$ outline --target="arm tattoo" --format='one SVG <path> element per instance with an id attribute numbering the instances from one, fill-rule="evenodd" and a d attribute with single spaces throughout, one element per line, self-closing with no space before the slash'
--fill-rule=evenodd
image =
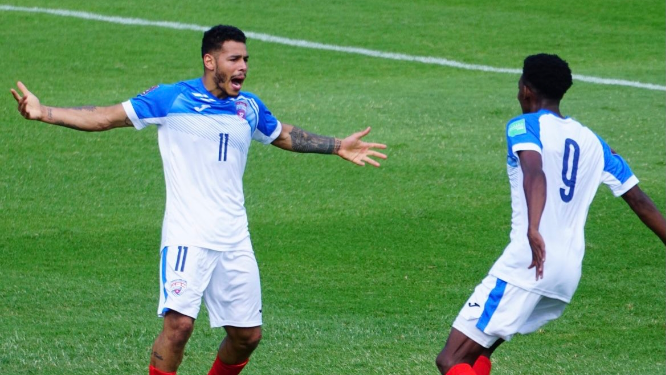
<path id="1" fill-rule="evenodd" d="M 71 109 L 81 111 L 85 111 L 92 112 L 96 111 L 97 107 L 95 106 L 80 106 L 78 107 L 71 107 Z"/>
<path id="2" fill-rule="evenodd" d="M 297 152 L 306 153 L 335 154 L 339 150 L 341 141 L 332 137 L 322 136 L 307 132 L 299 128 L 294 127 L 290 134 L 293 151 Z"/>
<path id="3" fill-rule="evenodd" d="M 72 128 L 72 129 L 76 129 L 76 128 L 67 124 L 62 121 L 58 121 L 54 120 L 52 110 L 53 109 L 49 107 L 47 111 L 47 119 L 52 123 L 55 125 Z"/>
<path id="4" fill-rule="evenodd" d="M 154 351 L 153 354 L 154 357 L 160 360 L 163 360 L 163 357 L 158 353 Z"/>
<path id="5" fill-rule="evenodd" d="M 91 129 L 81 128 L 77 126 L 69 124 L 63 121 L 55 120 L 53 116 L 53 111 L 52 113 L 53 108 L 48 107 L 47 112 L 47 119 L 53 124 L 65 127 L 76 130 L 85 131 L 94 131 Z M 70 110 L 79 111 L 96 112 L 98 108 L 97 106 L 80 106 L 76 107 L 72 107 L 64 108 Z M 130 122 L 129 119 L 125 119 L 126 123 Z"/>

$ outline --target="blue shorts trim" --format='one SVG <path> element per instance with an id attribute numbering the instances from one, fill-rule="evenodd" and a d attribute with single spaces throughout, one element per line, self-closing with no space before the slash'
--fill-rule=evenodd
<path id="1" fill-rule="evenodd" d="M 497 309 L 505 291 L 507 283 L 501 279 L 497 279 L 496 284 L 489 296 L 484 306 L 483 312 L 476 325 L 481 331 L 484 331 L 493 315 Z"/>
<path id="2" fill-rule="evenodd" d="M 168 297 L 168 294 L 166 288 L 166 273 L 167 257 L 168 247 L 164 247 L 162 251 L 161 273 L 162 284 L 165 301 Z"/>

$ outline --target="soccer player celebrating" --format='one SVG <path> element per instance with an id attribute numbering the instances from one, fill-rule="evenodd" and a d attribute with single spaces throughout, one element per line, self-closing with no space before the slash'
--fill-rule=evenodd
<path id="1" fill-rule="evenodd" d="M 386 155 L 375 150 L 387 148 L 383 144 L 363 142 L 362 138 L 369 133 L 370 128 L 341 139 L 316 135 L 277 120 L 257 96 L 241 91 L 249 67 L 245 33 L 233 26 L 217 25 L 204 33 L 201 50 L 204 70 L 203 77 L 173 84 L 159 85 L 125 102 L 107 107 L 60 108 L 44 106 L 20 81 L 17 85 L 23 95 L 11 90 L 18 104 L 18 110 L 25 118 L 85 131 L 99 131 L 132 126 L 139 130 L 156 124 L 166 183 L 166 207 L 162 231 L 160 273 L 161 294 L 157 313 L 163 318 L 163 329 L 154 342 L 149 367 L 149 375 L 175 374 L 182 360 L 185 347 L 193 330 L 203 296 L 209 313 L 211 327 L 224 327 L 226 335 L 220 346 L 209 375 L 233 375 L 241 371 L 261 339 L 262 309 L 259 273 L 249 234 L 242 185 L 242 180 L 251 139 L 287 150 L 305 153 L 335 154 L 355 164 L 380 166 L 374 158 L 386 159 Z"/>
<path id="2" fill-rule="evenodd" d="M 533 332 L 548 322 L 559 317 L 571 299 L 579 283 L 584 252 L 584 227 L 589 207 L 601 182 L 608 185 L 615 196 L 621 196 L 647 227 L 666 244 L 666 221 L 649 197 L 638 186 L 638 181 L 625 161 L 598 136 L 575 120 L 560 114 L 559 103 L 572 84 L 572 76 L 568 64 L 556 55 L 540 54 L 526 57 L 518 86 L 518 98 L 523 114 L 509 121 L 506 128 L 509 178 L 513 213 L 510 243 L 462 308 L 454 323 L 446 343 L 436 360 L 437 367 L 444 375 L 489 375 L 491 367 L 490 356 L 497 347 L 517 333 L 525 334 Z"/>

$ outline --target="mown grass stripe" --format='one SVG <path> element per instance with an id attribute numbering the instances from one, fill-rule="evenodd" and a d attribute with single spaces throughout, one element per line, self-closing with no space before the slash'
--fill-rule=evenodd
<path id="1" fill-rule="evenodd" d="M 246 36 L 251 39 L 297 47 L 347 53 L 394 60 L 416 62 L 450 67 L 469 70 L 497 73 L 520 74 L 522 70 L 513 68 L 500 68 L 482 65 L 464 63 L 443 58 L 424 56 L 417 56 L 379 51 L 356 47 L 340 46 L 275 36 L 267 34 L 251 32 L 245 32 Z M 202 31 L 208 30 L 210 26 L 205 26 L 166 21 L 152 21 L 144 19 L 102 15 L 88 12 L 32 7 L 21 7 L 9 5 L 0 5 L 0 10 L 50 14 L 60 16 L 70 17 L 128 25 L 151 26 L 183 30 Z M 613 79 L 581 75 L 573 75 L 574 80 L 596 84 L 622 86 L 653 90 L 666 91 L 666 86 L 635 81 L 618 79 Z"/>

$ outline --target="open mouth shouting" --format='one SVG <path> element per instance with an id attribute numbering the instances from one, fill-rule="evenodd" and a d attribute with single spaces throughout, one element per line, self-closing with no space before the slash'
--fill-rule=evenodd
<path id="1" fill-rule="evenodd" d="M 241 90 L 243 83 L 245 79 L 245 75 L 243 74 L 239 74 L 241 75 L 236 75 L 231 77 L 230 82 L 230 86 L 233 92 L 237 94 Z"/>

